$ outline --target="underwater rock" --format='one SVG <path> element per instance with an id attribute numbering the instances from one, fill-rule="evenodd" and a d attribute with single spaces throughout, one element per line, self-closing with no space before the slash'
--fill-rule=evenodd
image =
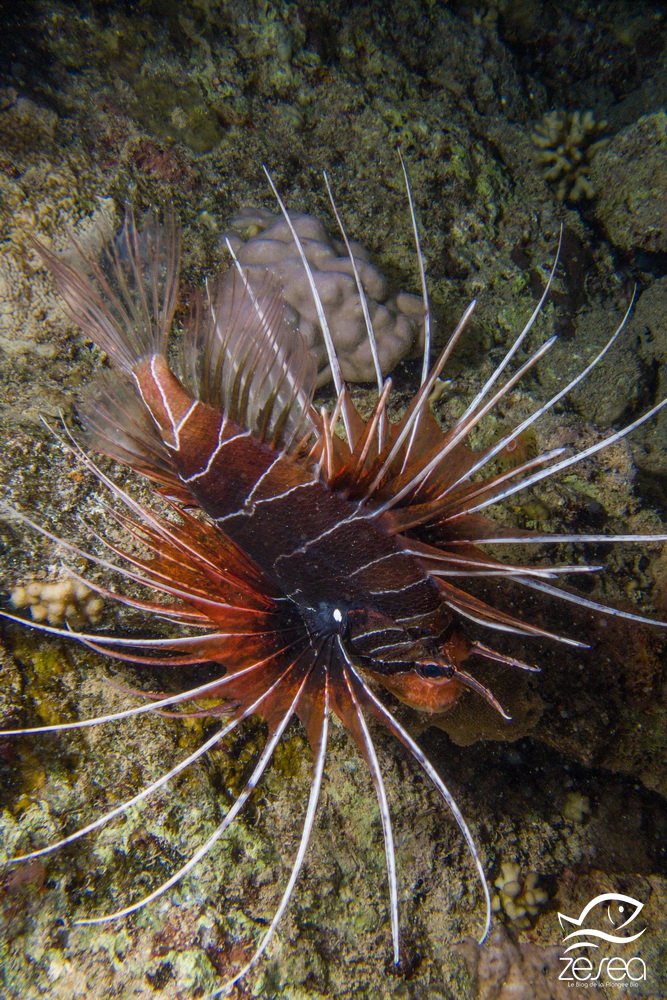
<path id="1" fill-rule="evenodd" d="M 620 344 L 613 359 L 603 359 L 598 370 L 592 373 L 587 392 L 575 391 L 572 395 L 573 406 L 586 420 L 601 426 L 613 426 L 640 409 L 646 399 L 659 400 L 667 390 L 667 374 L 664 367 L 667 357 L 667 332 L 664 322 L 665 297 L 667 293 L 667 278 L 662 277 L 639 294 L 628 322 L 624 343 Z M 664 484 L 667 479 L 667 414 L 659 413 L 650 429 L 640 428 L 631 443 L 633 461 L 643 478 L 652 482 L 651 495 L 658 509 L 665 508 Z M 581 315 L 577 320 L 578 338 L 599 343 L 603 341 L 605 321 L 602 310 Z M 635 477 L 637 469 L 630 469 L 628 474 Z"/>
<path id="2" fill-rule="evenodd" d="M 591 164 L 591 180 L 598 195 L 594 210 L 595 215 L 615 248 L 627 253 L 654 254 L 667 252 L 667 113 L 660 112 L 644 116 L 612 138 Z"/>
<path id="3" fill-rule="evenodd" d="M 485 944 L 481 945 L 470 939 L 458 946 L 458 950 L 463 954 L 476 982 L 478 1000 L 561 1000 L 571 995 L 566 984 L 557 980 L 562 967 L 559 963 L 560 949 L 556 947 L 544 948 L 531 942 L 518 942 L 511 931 L 500 925 L 494 928 Z M 597 991 L 600 996 L 605 995 L 601 989 Z"/>

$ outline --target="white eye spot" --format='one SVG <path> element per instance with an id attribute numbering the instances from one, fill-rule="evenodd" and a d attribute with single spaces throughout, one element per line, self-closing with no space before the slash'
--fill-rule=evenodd
<path id="1" fill-rule="evenodd" d="M 341 623 L 343 616 L 341 610 L 338 608 L 334 608 L 333 613 L 333 618 L 336 623 Z"/>

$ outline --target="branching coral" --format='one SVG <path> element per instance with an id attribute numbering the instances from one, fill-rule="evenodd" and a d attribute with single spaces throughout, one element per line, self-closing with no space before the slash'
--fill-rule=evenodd
<path id="1" fill-rule="evenodd" d="M 543 166 L 546 180 L 554 185 L 558 199 L 562 201 L 577 202 L 583 199 L 592 199 L 595 194 L 589 173 L 590 162 L 595 153 L 606 144 L 608 140 L 599 138 L 606 128 L 606 121 L 596 121 L 591 111 L 568 112 L 559 110 L 547 113 L 533 131 L 532 140 L 538 151 L 537 160 Z"/>

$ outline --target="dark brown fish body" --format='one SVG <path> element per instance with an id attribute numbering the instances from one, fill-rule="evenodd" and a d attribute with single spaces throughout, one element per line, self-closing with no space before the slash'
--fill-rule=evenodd
<path id="1" fill-rule="evenodd" d="M 140 364 L 134 372 L 139 390 L 170 451 L 181 481 L 207 515 L 249 555 L 301 614 L 316 636 L 337 633 L 348 636 L 357 654 L 372 659 L 375 671 L 390 672 L 435 654 L 453 617 L 444 607 L 437 587 L 406 547 L 363 509 L 322 482 L 313 468 L 293 460 L 284 450 L 276 450 L 212 407 L 194 400 L 170 371 L 164 358 L 156 356 Z"/>

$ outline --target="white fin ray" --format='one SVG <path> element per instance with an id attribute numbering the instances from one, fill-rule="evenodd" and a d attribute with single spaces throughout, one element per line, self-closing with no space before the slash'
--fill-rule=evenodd
<path id="1" fill-rule="evenodd" d="M 383 381 L 383 375 L 380 363 L 377 342 L 368 307 L 368 303 L 354 255 L 334 198 L 327 172 L 323 171 L 323 176 L 330 203 L 346 248 L 357 288 L 360 304 L 364 318 L 376 379 L 378 393 L 382 393 Z"/>
<path id="2" fill-rule="evenodd" d="M 555 578 L 560 575 L 583 574 L 603 572 L 607 568 L 602 565 L 594 565 L 590 566 L 577 564 L 551 567 L 505 566 L 499 565 L 482 569 L 465 569 L 466 560 L 461 560 L 462 568 L 458 569 L 443 568 L 439 569 L 428 568 L 429 575 L 436 577 L 450 578 L 459 577 L 463 578 L 472 577 L 501 577 L 512 578 L 519 576 L 530 578 L 542 578 L 546 579 Z"/>
<path id="3" fill-rule="evenodd" d="M 667 621 L 660 620 L 615 608 L 563 590 L 538 581 L 519 577 L 514 579 L 522 585 L 560 599 L 603 614 L 647 625 L 667 628 Z"/>
<path id="4" fill-rule="evenodd" d="M 323 175 L 329 199 L 345 245 L 355 281 L 366 328 L 368 342 L 375 372 L 378 395 L 383 396 L 383 376 L 375 333 L 372 323 L 367 300 L 355 258 L 344 226 L 337 207 L 330 184 L 327 172 L 323 171 Z M 377 425 L 377 444 L 378 454 L 382 451 L 386 439 L 387 421 L 385 410 L 381 408 Z M 350 442 L 351 450 L 354 444 Z"/>
<path id="5" fill-rule="evenodd" d="M 44 419 L 45 425 L 53 435 L 100 483 L 106 487 L 111 495 L 122 502 L 124 506 L 168 542 L 189 552 L 194 558 L 201 559 L 199 551 L 191 548 L 173 531 L 169 531 L 169 523 L 155 515 L 149 508 L 143 506 L 108 476 L 102 470 L 90 457 L 75 439 L 67 426 L 63 423 L 63 427 L 67 440 L 63 440 Z M 46 533 L 39 525 L 22 515 L 18 515 L 35 530 L 67 547 L 67 543 L 53 535 Z"/>
<path id="6" fill-rule="evenodd" d="M 523 329 L 510 348 L 501 362 L 473 399 L 460 419 L 461 423 L 465 422 L 471 414 L 475 411 L 522 345 L 542 310 L 550 291 L 556 272 L 559 260 L 563 237 L 563 226 L 561 225 L 558 245 L 555 257 L 546 285 L 534 310 Z"/>
<path id="7" fill-rule="evenodd" d="M 143 523 L 171 545 L 185 554 L 189 554 L 196 563 L 204 564 L 214 571 L 217 577 L 250 594 L 256 594 L 256 590 L 232 573 L 225 573 L 216 562 L 206 556 L 202 549 L 189 542 L 177 525 L 172 526 L 168 520 L 159 517 L 148 508 L 143 506 L 102 471 L 98 465 L 84 451 L 63 422 L 63 428 L 68 440 L 64 440 L 43 420 L 46 427 L 63 446 L 116 498 L 138 518 L 137 526 L 141 529 Z M 44 528 L 16 509 L 5 504 L 1 508 L 45 537 L 77 555 L 112 570 L 123 574 L 123 569 L 92 555 Z M 184 512 L 180 511 L 177 505 L 172 504 L 173 509 L 181 516 Z M 102 539 L 106 547 L 112 549 L 108 542 Z M 130 559 L 124 553 L 123 558 Z"/>
<path id="8" fill-rule="evenodd" d="M 168 212 L 163 226 L 152 215 L 142 231 L 138 232 L 133 215 L 128 210 L 121 233 L 107 245 L 101 261 L 97 261 L 77 244 L 78 266 L 71 266 L 35 240 L 32 245 L 53 273 L 72 320 L 123 370 L 130 372 L 140 358 L 157 353 L 165 353 L 167 340 L 177 303 L 180 259 L 180 232 L 172 211 Z"/>
<path id="9" fill-rule="evenodd" d="M 362 709 L 356 696 L 350 675 L 344 669 L 344 679 L 355 711 L 361 737 L 363 741 L 364 757 L 370 769 L 379 807 L 384 839 L 389 891 L 394 963 L 398 966 L 400 959 L 400 946 L 398 896 L 395 851 L 390 810 L 385 787 L 376 751 Z M 339 636 L 338 645 L 348 666 L 354 667 Z"/>
<path id="10" fill-rule="evenodd" d="M 556 341 L 555 335 L 547 341 L 528 359 L 487 403 L 470 415 L 466 421 L 459 422 L 452 438 L 448 437 L 443 445 L 432 458 L 414 474 L 404 486 L 373 511 L 373 517 L 377 517 L 400 502 L 404 497 L 413 491 L 418 492 L 447 455 L 458 446 L 480 421 L 552 347 Z"/>
<path id="11" fill-rule="evenodd" d="M 541 672 L 541 668 L 511 656 L 499 652 L 481 642 L 475 641 L 470 645 L 470 655 L 477 655 L 486 659 L 505 665 L 509 665 L 528 672 L 537 673 Z"/>
<path id="12" fill-rule="evenodd" d="M 278 202 L 281 211 L 290 231 L 308 281 L 324 342 L 336 392 L 340 394 L 343 388 L 343 382 L 338 357 L 326 316 L 310 265 L 308 261 L 300 238 L 279 193 L 267 168 L 263 164 L 263 169 L 269 184 Z M 342 417 L 348 441 L 352 441 L 350 416 L 348 404 L 344 401 L 342 412 Z"/>
<path id="13" fill-rule="evenodd" d="M 196 302 L 183 342 L 183 365 L 198 398 L 222 411 L 225 416 L 252 431 L 255 436 L 272 444 L 289 448 L 296 438 L 315 434 L 312 405 L 317 376 L 316 364 L 301 336 L 286 320 L 282 289 L 268 272 L 260 279 L 253 280 L 240 264 L 229 241 L 226 246 L 233 260 L 232 269 L 217 281 L 206 303 Z"/>
<path id="14" fill-rule="evenodd" d="M 463 573 L 468 569 L 472 572 L 479 570 L 481 575 L 487 572 L 491 575 L 506 573 L 542 576 L 599 572 L 605 569 L 604 565 L 560 564 L 546 566 L 516 565 L 504 563 L 486 556 L 478 551 L 474 556 L 458 555 L 426 544 L 410 548 L 406 546 L 403 550 L 406 555 L 412 555 L 418 558 L 426 571 L 433 575 L 439 575 L 438 564 L 443 564 L 460 569 Z M 447 574 L 447 569 L 443 568 L 443 573 Z"/>
<path id="15" fill-rule="evenodd" d="M 482 454 L 481 458 L 461 477 L 446 488 L 439 496 L 440 498 L 445 496 L 463 482 L 471 477 L 488 463 L 554 406 L 574 388 L 583 381 L 609 351 L 624 329 L 628 321 L 634 301 L 634 295 L 620 323 L 611 337 L 604 346 L 585 368 L 566 385 L 527 418 L 519 423 L 511 432 Z"/>
<path id="16" fill-rule="evenodd" d="M 311 785 L 302 834 L 289 879 L 278 906 L 252 957 L 234 977 L 211 995 L 212 998 L 225 995 L 253 968 L 266 950 L 288 905 L 303 864 L 312 833 L 320 795 L 327 749 L 329 718 L 329 675 L 327 670 L 325 674 L 322 717 L 319 721 L 319 739 L 314 759 Z"/>
<path id="17" fill-rule="evenodd" d="M 476 305 L 475 299 L 467 307 L 430 373 L 426 381 L 420 388 L 409 407 L 402 427 L 366 492 L 365 499 L 370 499 L 377 490 L 396 457 L 400 452 L 407 437 L 411 434 L 412 430 L 421 418 L 423 408 L 428 405 L 429 398 L 432 388 L 459 340 Z"/>
<path id="18" fill-rule="evenodd" d="M 276 629 L 232 631 L 215 631 L 204 634 L 166 638 L 129 638 L 121 636 L 109 636 L 96 633 L 85 633 L 70 629 L 50 626 L 0 609 L 0 618 L 19 624 L 37 631 L 100 646 L 115 646 L 135 648 L 146 648 L 155 647 L 176 650 L 205 646 L 209 641 L 213 644 L 224 638 L 255 637 L 259 635 L 277 635 Z M 112 650 L 108 655 L 115 655 Z"/>
<path id="19" fill-rule="evenodd" d="M 458 513 L 446 520 L 451 520 L 480 511 L 513 495 L 520 491 L 529 487 L 540 481 L 589 457 L 620 440 L 653 417 L 667 405 L 667 396 L 630 424 L 574 455 L 560 461 L 544 470 L 537 472 L 499 494 L 489 499 Z"/>
<path id="20" fill-rule="evenodd" d="M 450 811 L 465 841 L 478 874 L 484 895 L 486 911 L 483 933 L 480 939 L 480 944 L 485 940 L 490 930 L 492 909 L 490 892 L 478 850 L 469 828 L 452 795 L 433 766 L 418 745 L 363 680 L 352 664 L 348 661 L 348 669 L 363 695 L 364 702 L 371 706 L 376 715 L 386 727 L 409 751 L 433 784 Z"/>
<path id="21" fill-rule="evenodd" d="M 86 391 L 77 411 L 84 425 L 86 442 L 89 447 L 155 481 L 163 487 L 182 494 L 182 488 L 170 453 L 164 444 L 155 424 L 136 390 L 136 384 L 127 377 L 124 371 L 103 371 Z"/>
<path id="22" fill-rule="evenodd" d="M 431 345 L 431 315 L 424 257 L 419 236 L 419 230 L 410 180 L 405 162 L 399 148 L 398 155 L 404 179 L 419 271 L 424 311 L 424 339 L 421 378 L 420 385 L 423 387 L 429 377 Z M 414 421 L 411 431 L 410 440 L 405 450 L 401 472 L 405 469 L 412 455 L 413 445 L 418 432 L 424 409 L 420 407 L 419 413 Z"/>
<path id="23" fill-rule="evenodd" d="M 156 699 L 149 704 L 145 703 L 105 715 L 67 723 L 58 723 L 46 726 L 30 727 L 13 730 L 0 730 L 0 735 L 4 737 L 62 732 L 88 728 L 153 712 L 157 713 L 164 708 L 195 699 L 204 697 L 228 683 L 244 677 L 270 662 L 273 656 L 287 651 L 291 647 L 285 646 L 274 654 L 234 673 L 228 673 L 204 684 L 166 697 L 145 694 Z M 64 635 L 71 635 L 68 631 Z"/>
<path id="24" fill-rule="evenodd" d="M 474 600 L 467 592 L 459 591 L 460 597 L 445 583 L 441 584 L 446 590 L 445 604 L 458 614 L 483 627 L 498 631 L 531 637 L 546 638 L 579 649 L 586 649 L 591 648 L 588 644 L 550 631 L 515 618 L 509 614 Z"/>
<path id="25" fill-rule="evenodd" d="M 220 678 L 198 687 L 170 696 L 149 704 L 143 704 L 109 714 L 68 723 L 60 723 L 44 726 L 33 727 L 11 730 L 0 730 L 0 736 L 5 737 L 52 733 L 82 729 L 157 711 L 161 708 L 177 704 L 198 697 L 202 697 L 219 685 L 225 678 Z M 24 860 L 20 858 L 12 860 Z"/>
<path id="26" fill-rule="evenodd" d="M 430 364 L 431 338 L 431 315 L 423 252 L 422 252 L 418 226 L 411 186 L 407 169 L 404 159 L 399 149 L 398 154 L 404 178 L 408 199 L 411 222 L 416 250 L 424 308 L 424 342 L 421 381 L 422 387 L 426 382 L 429 376 Z"/>
<path id="27" fill-rule="evenodd" d="M 7 863 L 19 863 L 48 854 L 75 841 L 107 823 L 147 798 L 174 778 L 220 742 L 242 722 L 259 709 L 263 701 L 268 697 L 283 683 L 284 675 L 280 675 L 276 681 L 253 703 L 237 714 L 225 725 L 194 751 L 171 769 L 130 798 L 118 804 L 95 820 L 58 841 L 45 847 L 7 859 Z M 236 680 L 264 665 L 267 661 L 262 661 L 234 674 L 186 692 L 178 696 L 178 702 L 205 695 L 212 688 L 218 689 L 225 680 Z M 97 720 L 86 720 L 81 723 L 21 731 L 28 733 L 78 728 L 102 721 L 116 720 L 131 713 L 127 712 Z M 139 706 L 142 711 L 158 711 L 162 706 L 177 703 L 177 698 L 163 699 L 148 706 Z M 136 709 L 133 714 L 139 714 Z M 2 736 L 10 734 L 3 732 Z"/>
<path id="28" fill-rule="evenodd" d="M 570 449 L 563 447 L 559 447 L 550 450 L 509 469 L 505 472 L 488 480 L 481 481 L 478 485 L 474 484 L 465 492 L 465 502 L 469 503 L 474 498 L 496 490 L 503 484 L 537 467 L 544 466 L 567 453 Z M 442 502 L 447 496 L 447 491 L 442 491 L 435 500 Z M 459 485 L 464 482 L 466 477 L 460 477 Z M 438 506 L 438 511 L 443 512 L 441 502 Z"/>
<path id="29" fill-rule="evenodd" d="M 529 545 L 589 543 L 662 543 L 667 541 L 667 534 L 601 534 L 597 533 L 563 534 L 553 533 L 555 534 L 538 534 L 522 536 L 477 537 L 466 540 L 453 539 L 448 541 L 448 545 L 458 545 L 474 543 L 475 545 L 488 544 L 510 544 Z"/>
<path id="30" fill-rule="evenodd" d="M 90 553 L 65 539 L 55 535 L 15 509 L 5 508 L 12 516 L 33 529 L 37 533 L 79 557 L 150 589 L 158 589 L 162 592 L 186 601 L 191 600 L 212 609 L 240 610 L 252 615 L 265 615 L 267 611 L 260 608 L 251 608 L 229 604 L 201 596 L 196 590 L 185 590 L 170 585 L 162 580 L 162 574 L 155 572 L 148 577 Z M 122 553 L 91 530 L 91 536 L 96 537 L 112 551 L 116 551 L 130 564 L 138 562 L 129 555 Z M 20 621 L 34 628 L 39 627 L 39 623 L 0 611 L 0 616 L 13 620 Z M 41 626 L 43 631 L 48 631 L 47 627 Z M 58 629 L 54 634 L 59 634 Z"/>

